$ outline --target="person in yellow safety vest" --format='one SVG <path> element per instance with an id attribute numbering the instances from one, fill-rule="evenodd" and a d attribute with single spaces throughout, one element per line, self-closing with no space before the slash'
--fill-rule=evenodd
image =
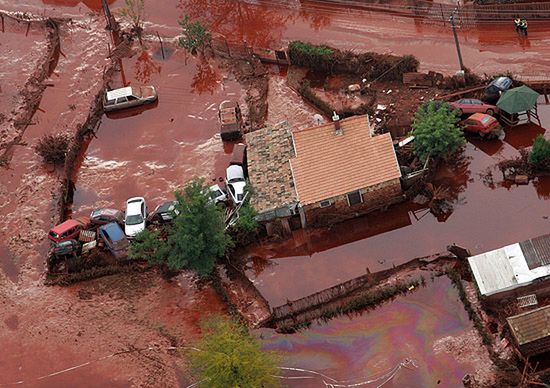
<path id="1" fill-rule="evenodd" d="M 522 19 L 521 22 L 520 26 L 522 31 L 526 37 L 528 34 L 527 27 L 528 29 L 528 27 L 526 19 Z"/>
<path id="2" fill-rule="evenodd" d="M 516 29 L 516 31 L 519 35 L 520 34 L 522 33 L 521 24 L 521 19 L 519 17 L 514 20 L 514 21 Z"/>

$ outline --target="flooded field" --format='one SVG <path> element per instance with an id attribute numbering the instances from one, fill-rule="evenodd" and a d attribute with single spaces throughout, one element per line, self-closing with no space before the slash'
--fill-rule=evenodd
<path id="1" fill-rule="evenodd" d="M 343 387 L 350 387 L 361 382 L 372 381 L 372 383 L 358 386 L 371 387 L 436 387 L 462 387 L 461 380 L 466 373 L 474 373 L 488 357 L 482 347 L 477 342 L 474 330 L 449 279 L 445 277 L 426 282 L 427 286 L 405 296 L 401 296 L 373 310 L 351 317 L 345 316 L 331 320 L 325 324 L 313 324 L 310 328 L 293 335 L 283 335 L 263 330 L 264 348 L 280 352 L 284 360 L 283 366 L 318 372 L 335 380 L 312 373 L 286 370 L 284 376 L 307 376 L 307 379 L 283 380 L 291 387 L 324 387 L 323 381 Z M 472 351 L 467 350 L 468 337 L 479 358 L 470 358 Z M 412 360 L 406 367 L 397 367 L 406 360 Z M 463 350 L 455 352 L 459 347 Z"/>

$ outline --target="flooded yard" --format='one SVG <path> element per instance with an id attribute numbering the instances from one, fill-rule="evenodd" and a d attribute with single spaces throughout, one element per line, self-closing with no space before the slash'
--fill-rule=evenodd
<path id="1" fill-rule="evenodd" d="M 284 367 L 301 369 L 318 373 L 283 370 L 286 377 L 306 376 L 306 379 L 282 380 L 291 387 L 320 387 L 330 383 L 343 387 L 359 386 L 370 387 L 453 387 L 462 386 L 461 381 L 465 374 L 479 372 L 489 366 L 488 357 L 449 279 L 443 276 L 432 283 L 429 279 L 426 286 L 405 296 L 401 296 L 375 309 L 352 316 L 343 316 L 324 323 L 314 324 L 309 328 L 292 335 L 277 334 L 266 330 L 261 335 L 264 341 L 264 349 L 275 350 L 282 354 Z M 398 368 L 403 361 L 407 365 Z M 373 381 L 368 384 L 360 384 L 368 381 Z"/>
<path id="2" fill-rule="evenodd" d="M 411 202 L 396 205 L 387 211 L 372 214 L 324 229 L 295 231 L 291 239 L 280 243 L 264 243 L 251 247 L 244 255 L 251 260 L 247 274 L 271 305 L 275 306 L 313 293 L 366 273 L 367 269 L 373 272 L 389 268 L 413 259 L 445 251 L 446 247 L 454 243 L 465 247 L 474 254 L 497 248 L 507 244 L 547 233 L 550 226 L 548 203 L 550 188 L 550 177 L 540 177 L 528 185 L 517 185 L 502 181 L 502 173 L 495 167 L 499 160 L 519 155 L 517 148 L 531 145 L 537 134 L 545 130 L 535 125 L 525 125 L 508 130 L 504 141 L 482 141 L 476 137 L 469 138 L 463 158 L 440 169 L 435 183 L 449 188 L 453 196 L 452 211 L 446 218 L 436 217 L 424 206 Z M 540 104 L 539 109 L 544 125 L 550 128 L 550 106 Z M 490 185 L 485 178 L 488 170 L 492 171 L 494 183 Z"/>
<path id="3" fill-rule="evenodd" d="M 89 145 L 77 179 L 73 209 L 75 213 L 88 213 L 93 206 L 123 208 L 126 199 L 135 196 L 145 196 L 151 210 L 158 204 L 173 197 L 173 191 L 194 177 L 204 177 L 207 184 L 224 176 L 232 149 L 232 144 L 222 144 L 217 119 L 219 103 L 225 100 L 240 100 L 243 93 L 239 84 L 219 68 L 220 64 L 214 60 L 198 59 L 185 54 L 182 50 L 169 49 L 169 58 L 161 60 L 160 46 L 152 45 L 151 50 L 139 52 L 132 58 L 123 60 L 123 79 L 118 79 L 112 87 L 121 87 L 123 83 L 130 86 L 155 85 L 159 95 L 159 103 L 123 112 L 115 112 L 104 116 L 96 136 Z"/>

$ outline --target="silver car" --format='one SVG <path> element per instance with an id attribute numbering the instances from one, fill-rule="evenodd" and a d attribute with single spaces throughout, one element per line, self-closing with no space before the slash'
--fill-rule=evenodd
<path id="1" fill-rule="evenodd" d="M 106 92 L 103 103 L 105 112 L 109 112 L 134 107 L 155 102 L 158 98 L 156 90 L 153 86 L 143 86 L 139 87 L 126 87 L 112 90 Z"/>

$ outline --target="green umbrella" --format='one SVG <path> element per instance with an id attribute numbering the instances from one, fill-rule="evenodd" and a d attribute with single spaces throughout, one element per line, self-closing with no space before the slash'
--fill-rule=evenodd
<path id="1" fill-rule="evenodd" d="M 511 89 L 504 93 L 498 100 L 497 105 L 500 109 L 510 114 L 513 114 L 527 111 L 535 106 L 539 95 L 539 93 L 524 85 L 523 86 Z"/>

